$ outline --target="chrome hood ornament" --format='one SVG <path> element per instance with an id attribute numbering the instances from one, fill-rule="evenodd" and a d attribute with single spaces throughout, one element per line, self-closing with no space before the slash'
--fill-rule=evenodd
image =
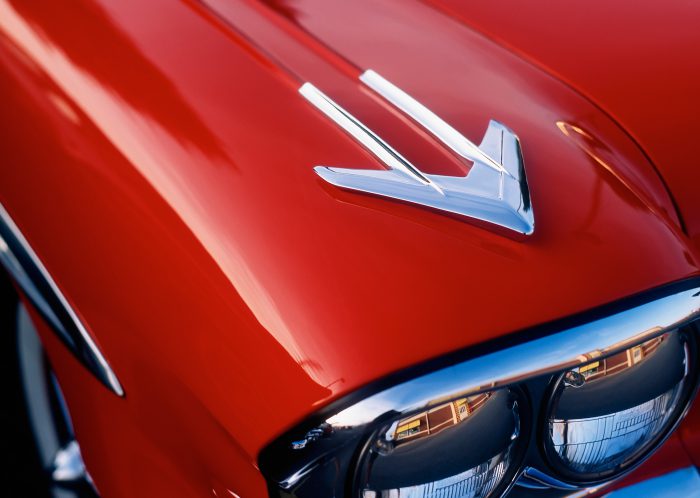
<path id="1" fill-rule="evenodd" d="M 434 113 L 371 69 L 359 76 L 361 81 L 427 130 L 452 151 L 473 164 L 467 175 L 463 177 L 425 174 L 349 113 L 310 83 L 303 84 L 298 90 L 305 98 L 375 155 L 389 169 L 385 170 L 356 169 L 315 166 L 315 171 L 321 178 L 338 187 L 391 198 L 467 217 L 523 235 L 534 233 L 534 217 L 518 138 L 511 130 L 492 119 L 481 142 L 478 147 Z"/>

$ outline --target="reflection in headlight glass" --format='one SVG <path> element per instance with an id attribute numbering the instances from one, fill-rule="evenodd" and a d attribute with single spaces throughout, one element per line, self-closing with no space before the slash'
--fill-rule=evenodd
<path id="1" fill-rule="evenodd" d="M 565 373 L 559 381 L 551 403 L 548 424 L 549 437 L 547 443 L 555 456 L 555 465 L 573 475 L 593 480 L 603 475 L 620 472 L 640 458 L 645 452 L 677 419 L 687 372 L 687 349 L 684 341 L 679 333 L 668 333 L 611 356 L 592 361 L 583 366 Z"/>
<path id="2" fill-rule="evenodd" d="M 375 437 L 363 459 L 363 477 L 360 488 L 362 498 L 487 498 L 500 486 L 510 469 L 514 447 L 519 435 L 519 414 L 514 395 L 508 390 L 475 395 L 443 404 L 394 422 Z"/>
<path id="3" fill-rule="evenodd" d="M 573 471 L 584 473 L 593 473 L 616 467 L 624 462 L 634 450 L 641 446 L 661 431 L 667 424 L 672 413 L 680 388 L 676 387 L 656 398 L 628 409 L 605 416 L 582 419 L 562 420 L 552 420 L 551 427 L 554 447 L 561 458 Z"/>
<path id="4" fill-rule="evenodd" d="M 465 498 L 483 498 L 488 496 L 502 480 L 507 469 L 509 460 L 507 452 L 476 467 L 456 475 L 425 484 L 379 491 L 369 490 L 363 491 L 363 498 L 442 498 L 446 497 Z"/>

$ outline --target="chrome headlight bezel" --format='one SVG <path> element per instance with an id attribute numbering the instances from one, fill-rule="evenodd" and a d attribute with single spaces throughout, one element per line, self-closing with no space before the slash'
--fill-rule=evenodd
<path id="1" fill-rule="evenodd" d="M 620 475 L 607 475 L 595 480 L 572 479 L 551 465 L 542 443 L 547 404 L 554 382 L 566 371 L 585 364 L 593 356 L 603 358 L 670 331 L 685 327 L 700 316 L 700 280 L 694 279 L 674 284 L 585 313 L 461 351 L 393 375 L 331 404 L 305 422 L 276 440 L 260 453 L 259 467 L 267 479 L 272 496 L 296 496 L 302 498 L 317 496 L 356 497 L 359 465 L 374 435 L 392 421 L 429 409 L 437 404 L 482 392 L 507 388 L 518 389 L 521 399 L 522 428 L 514 463 L 495 496 L 501 496 L 516 483 L 524 487 L 574 489 L 607 482 Z M 624 474 L 634 469 L 665 440 L 685 414 L 697 389 L 697 366 L 694 360 L 688 373 L 693 377 L 683 399 L 684 409 L 643 456 L 623 470 Z M 687 333 L 692 349 L 696 350 L 695 326 L 691 325 Z"/>

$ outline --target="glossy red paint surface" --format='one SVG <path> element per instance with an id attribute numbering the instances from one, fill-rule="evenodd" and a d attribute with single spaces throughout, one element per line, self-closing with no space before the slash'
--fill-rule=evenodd
<path id="1" fill-rule="evenodd" d="M 559 81 L 425 4 L 404 2 L 334 2 L 306 0 L 269 6 L 245 1 L 209 0 L 207 7 L 194 2 L 102 2 L 86 0 L 67 6 L 49 2 L 0 2 L 0 93 L 3 99 L 0 199 L 95 336 L 127 392 L 125 400 L 109 394 L 44 330 L 42 335 L 65 391 L 90 472 L 104 496 L 225 495 L 227 488 L 243 497 L 266 495 L 254 462 L 262 446 L 322 405 L 384 375 L 427 359 L 699 273 L 699 252 L 682 230 L 664 185 L 638 146 L 598 108 Z M 315 164 L 380 168 L 377 162 L 296 94 L 300 83 L 310 79 L 427 172 L 456 173 L 464 167 L 413 124 L 386 107 L 358 84 L 356 76 L 369 66 L 404 88 L 473 140 L 479 140 L 491 117 L 504 122 L 521 136 L 537 224 L 534 236 L 520 243 L 432 211 L 332 189 L 312 173 Z"/>
<path id="2" fill-rule="evenodd" d="M 696 2 L 679 1 L 630 3 L 595 0 L 573 4 L 565 3 L 501 1 L 487 2 L 465 2 L 458 0 L 427 0 L 433 4 L 553 74 L 589 98 L 613 117 L 641 146 L 664 177 L 682 213 L 683 220 L 696 245 L 700 245 L 700 196 L 697 189 L 700 179 L 696 148 L 698 129 L 700 125 L 700 61 L 696 55 L 700 50 L 700 5 Z"/>

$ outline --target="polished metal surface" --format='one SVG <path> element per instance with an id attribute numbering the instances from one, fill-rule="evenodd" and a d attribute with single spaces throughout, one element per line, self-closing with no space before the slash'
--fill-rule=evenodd
<path id="1" fill-rule="evenodd" d="M 450 149 L 472 166 L 467 175 L 463 177 L 425 174 L 340 106 L 310 83 L 306 83 L 298 90 L 304 97 L 376 156 L 389 169 L 385 170 L 358 169 L 315 166 L 316 173 L 330 183 L 338 187 L 396 199 L 481 221 L 490 228 L 499 227 L 519 235 L 531 235 L 534 231 L 534 216 L 524 169 L 520 143 L 516 135 L 504 125 L 492 120 L 489 124 L 481 144 L 477 146 L 420 103 L 373 71 L 368 70 L 359 78 L 369 87 L 425 128 Z"/>
<path id="2" fill-rule="evenodd" d="M 306 497 L 299 489 L 310 489 L 323 485 L 325 494 L 342 494 L 345 484 L 343 472 L 355 472 L 358 493 L 373 492 L 380 498 L 385 490 L 392 496 L 409 496 L 409 488 L 417 486 L 429 494 L 435 491 L 429 486 L 460 483 L 455 496 L 479 496 L 479 491 L 467 485 L 472 477 L 469 471 L 499 455 L 514 455 L 504 475 L 502 485 L 518 496 L 546 490 L 548 496 L 560 498 L 573 493 L 584 496 L 640 463 L 664 440 L 682 417 L 695 390 L 697 366 L 686 361 L 689 347 L 695 352 L 695 327 L 685 327 L 700 316 L 700 286 L 696 280 L 655 293 L 654 300 L 646 300 L 632 307 L 618 307 L 595 313 L 587 322 L 583 317 L 559 331 L 439 369 L 372 394 L 349 405 L 344 404 L 281 438 L 263 452 L 261 467 L 269 479 L 294 496 Z M 679 375 L 693 380 L 683 384 L 681 400 L 675 405 L 665 405 L 670 416 L 652 427 L 653 437 L 648 444 L 632 448 L 631 460 L 611 474 L 600 474 L 602 478 L 575 480 L 562 471 L 555 475 L 539 472 L 547 466 L 539 457 L 525 456 L 534 443 L 529 438 L 538 433 L 536 426 L 547 419 L 539 417 L 543 399 L 533 400 L 534 406 L 526 411 L 531 418 L 515 427 L 498 429 L 498 416 L 488 416 L 489 425 L 463 437 L 457 433 L 470 425 L 445 422 L 445 431 L 429 435 L 435 420 L 417 424 L 415 420 L 462 400 L 485 394 L 510 392 L 519 400 L 519 387 L 537 384 L 542 393 L 557 374 L 561 384 L 584 399 L 588 388 L 597 386 L 589 367 L 598 360 L 611 359 L 621 352 L 634 356 L 637 347 L 649 348 L 668 337 L 679 338 L 680 350 L 657 348 L 658 353 L 638 365 L 653 366 L 653 357 L 663 362 L 668 376 L 658 375 L 658 385 L 648 381 L 651 369 L 641 377 L 636 375 L 641 367 L 628 368 L 628 373 L 614 376 L 620 383 L 614 390 L 622 409 L 642 410 L 644 416 L 658 411 L 643 404 L 668 391 L 661 389 Z M 410 453 L 422 457 L 405 465 L 388 457 L 396 448 L 398 434 L 413 437 L 414 432 L 430 436 L 413 440 Z M 513 441 L 522 441 L 522 445 L 491 447 L 495 439 L 485 441 L 477 435 L 511 434 Z M 386 462 L 385 482 L 362 481 L 362 475 L 378 477 L 377 465 Z M 358 444 L 363 448 L 357 467 L 338 473 L 358 450 Z M 580 419 L 600 416 L 595 412 L 583 412 L 576 403 L 562 406 L 583 414 Z M 626 412 L 619 416 L 622 424 L 631 427 L 636 417 Z M 591 403 L 590 409 L 613 413 L 605 403 Z M 582 376 L 565 384 L 566 373 L 575 370 Z M 564 410 L 555 412 L 561 421 L 567 416 Z M 660 351 L 671 351 L 675 356 L 663 356 Z M 404 477 L 402 471 L 391 469 L 411 469 Z"/>
<path id="3" fill-rule="evenodd" d="M 457 398 L 516 383 L 527 378 L 571 369 L 589 362 L 594 358 L 610 355 L 679 327 L 700 316 L 700 287 L 695 287 L 563 331 L 552 335 L 524 343 L 460 363 L 395 386 L 369 397 L 329 418 L 327 422 L 332 425 L 362 425 L 372 422 L 385 413 L 392 411 L 403 413 L 422 410 L 451 399 Z"/>
<path id="4" fill-rule="evenodd" d="M 524 473 L 517 482 L 516 486 L 501 498 L 582 498 L 594 495 L 600 496 L 599 493 L 612 486 L 615 481 L 608 482 L 597 486 L 582 488 L 579 486 L 568 486 L 564 483 L 547 475 L 548 479 L 541 482 L 533 480 L 529 480 L 523 485 Z M 541 484 L 546 481 L 548 484 Z"/>
<path id="5" fill-rule="evenodd" d="M 98 498 L 98 494 L 83 461 L 78 444 L 75 439 L 72 422 L 59 384 L 48 363 L 35 326 L 31 320 L 24 304 L 18 303 L 14 332 L 17 337 L 18 360 L 27 416 L 33 433 L 36 452 L 43 473 L 41 479 L 46 486 L 47 496 L 54 498 Z"/>
<path id="6" fill-rule="evenodd" d="M 310 83 L 306 83 L 300 87 L 299 92 L 310 102 L 345 130 L 379 159 L 392 171 L 405 175 L 396 177 L 405 182 L 409 178 L 422 185 L 429 186 L 441 196 L 443 192 L 414 166 L 390 146 L 362 124 L 358 120 Z M 323 177 L 323 167 L 318 167 L 314 170 Z"/>
<path id="7" fill-rule="evenodd" d="M 79 445 L 74 439 L 57 452 L 54 459 L 51 477 L 54 482 L 61 483 L 69 483 L 75 481 L 87 479 L 87 472 L 81 455 Z"/>
<path id="8" fill-rule="evenodd" d="M 67 300 L 4 207 L 0 204 L 0 261 L 17 284 L 59 337 L 92 373 L 104 384 L 119 396 L 125 395 L 123 389 L 116 376 L 84 325 L 70 305 Z"/>
<path id="9" fill-rule="evenodd" d="M 552 489 L 567 490 L 579 490 L 578 486 L 571 485 L 555 478 L 535 468 L 527 466 L 522 472 L 517 482 L 518 486 L 530 489 L 543 489 L 547 490 Z"/>
<path id="10" fill-rule="evenodd" d="M 496 159 L 501 153 L 492 148 L 493 157 L 485 152 L 488 148 L 482 148 L 477 146 L 434 113 L 402 90 L 372 70 L 367 70 L 360 77 L 361 81 L 396 107 L 408 115 L 461 157 L 470 161 L 478 161 L 500 173 L 509 174 L 518 173 L 518 171 L 510 172 Z M 498 145 L 495 141 L 492 145 Z"/>
<path id="11" fill-rule="evenodd" d="M 646 480 L 624 488 L 610 492 L 603 497 L 606 498 L 700 498 L 700 474 L 697 468 L 693 467 L 689 467 L 668 473 L 658 477 Z"/>

